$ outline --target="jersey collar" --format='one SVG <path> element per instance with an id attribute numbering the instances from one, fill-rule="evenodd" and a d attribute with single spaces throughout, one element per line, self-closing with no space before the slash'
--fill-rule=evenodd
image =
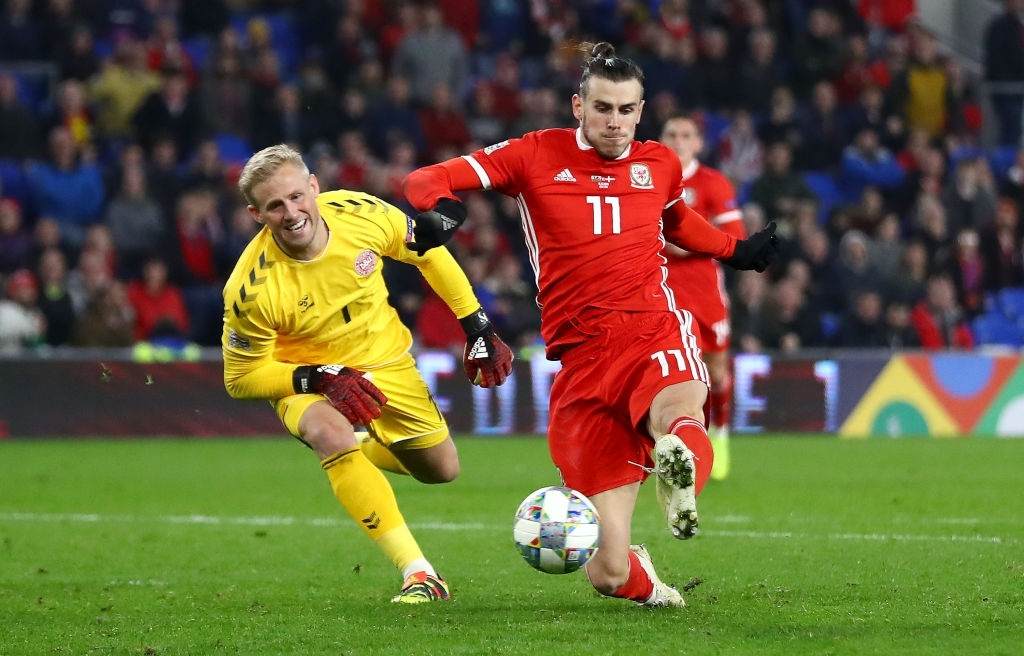
<path id="1" fill-rule="evenodd" d="M 594 147 L 587 142 L 582 132 L 582 128 L 578 127 L 575 132 L 577 146 L 583 151 L 592 150 Z M 623 152 L 616 160 L 621 160 L 626 159 L 630 154 L 632 145 L 632 141 Z"/>
<path id="2" fill-rule="evenodd" d="M 690 163 L 682 172 L 682 180 L 685 181 L 693 177 L 697 171 L 700 165 L 699 161 L 697 159 L 693 159 Z"/>

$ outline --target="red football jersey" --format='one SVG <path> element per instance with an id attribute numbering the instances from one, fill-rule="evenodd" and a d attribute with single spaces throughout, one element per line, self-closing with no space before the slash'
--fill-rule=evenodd
<path id="1" fill-rule="evenodd" d="M 517 200 L 525 239 L 537 286 L 542 318 L 542 335 L 553 358 L 567 345 L 564 327 L 585 308 L 645 311 L 677 311 L 672 292 L 666 284 L 662 213 L 678 204 L 676 210 L 665 214 L 675 222 L 668 233 L 696 234 L 701 246 L 712 244 L 716 256 L 730 256 L 735 242 L 724 235 L 679 228 L 688 210 L 680 202 L 682 190 L 681 167 L 675 153 L 657 141 L 633 142 L 617 160 L 606 160 L 585 142 L 579 129 L 547 129 L 495 144 L 466 156 L 414 172 L 406 181 L 406 195 L 417 209 L 430 208 L 437 198 L 465 189 L 495 189 Z"/>
<path id="2" fill-rule="evenodd" d="M 682 174 L 682 199 L 690 207 L 716 227 L 731 234 L 740 240 L 747 236 L 741 213 L 738 208 L 734 188 L 727 178 L 715 169 L 701 164 L 695 159 Z M 720 265 L 713 258 L 695 254 L 680 257 L 668 254 L 669 284 L 676 295 L 677 300 L 684 308 L 699 304 L 709 294 L 721 294 L 723 304 L 728 305 L 721 284 Z"/>

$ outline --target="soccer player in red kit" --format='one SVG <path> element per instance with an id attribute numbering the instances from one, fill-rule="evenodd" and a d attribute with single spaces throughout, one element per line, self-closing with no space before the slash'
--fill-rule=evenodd
<path id="1" fill-rule="evenodd" d="M 721 268 L 714 259 L 688 252 L 671 244 L 666 244 L 665 253 L 668 263 L 668 283 L 679 303 L 685 305 L 693 314 L 697 337 L 710 378 L 708 431 L 715 455 L 711 478 L 721 480 L 727 476 L 729 468 L 728 431 L 731 413 L 732 381 L 729 356 L 730 336 L 729 300 L 726 294 Z M 669 119 L 663 126 L 660 141 L 677 153 L 682 169 L 683 201 L 713 225 L 739 239 L 747 237 L 733 186 L 725 176 L 717 170 L 702 163 L 697 159 L 704 145 L 700 126 L 693 118 L 680 116 Z"/>
<path id="2" fill-rule="evenodd" d="M 714 455 L 703 424 L 708 378 L 693 331 L 693 315 L 678 306 L 666 279 L 662 250 L 666 239 L 688 250 L 714 256 L 737 268 L 763 270 L 778 254 L 773 225 L 743 241 L 715 228 L 683 203 L 679 158 L 661 143 L 632 140 L 643 109 L 643 72 L 630 60 L 614 56 L 614 47 L 604 43 L 593 46 L 572 104 L 579 128 L 541 130 L 412 172 L 404 183 L 405 196 L 418 210 L 411 249 L 421 252 L 448 241 L 467 216 L 454 192 L 492 188 L 516 199 L 537 286 L 548 358 L 562 361 L 550 394 L 549 450 L 565 484 L 591 497 L 601 517 L 600 549 L 587 564 L 588 579 L 600 593 L 654 606 L 681 606 L 684 602 L 679 592 L 658 579 L 646 548 L 630 544 L 631 520 L 641 482 L 653 471 L 668 525 L 677 538 L 691 538 L 697 531 L 696 496 L 710 473 Z"/>

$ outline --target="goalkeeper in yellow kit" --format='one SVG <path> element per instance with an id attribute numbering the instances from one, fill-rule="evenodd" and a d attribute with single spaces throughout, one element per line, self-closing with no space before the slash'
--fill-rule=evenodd
<path id="1" fill-rule="evenodd" d="M 380 469 L 406 474 L 428 484 L 454 480 L 459 468 L 457 452 L 446 425 L 409 353 L 413 337 L 388 302 L 380 258 L 385 256 L 415 265 L 460 320 L 468 336 L 464 364 L 469 379 L 485 387 L 502 384 L 511 371 L 512 353 L 493 330 L 460 267 L 443 247 L 419 256 L 405 247 L 413 232 L 412 220 L 392 205 L 365 193 L 342 190 L 321 193 L 316 177 L 310 174 L 299 152 L 284 144 L 258 151 L 246 163 L 238 183 L 252 217 L 264 226 L 243 252 L 224 288 L 225 309 L 223 343 L 225 387 L 233 398 L 270 400 L 286 429 L 316 452 L 340 504 L 404 575 L 402 591 L 391 601 L 416 603 L 449 598 L 448 586 L 422 554 L 400 512 L 392 488 Z M 356 433 L 354 426 L 365 426 L 366 434 Z"/>

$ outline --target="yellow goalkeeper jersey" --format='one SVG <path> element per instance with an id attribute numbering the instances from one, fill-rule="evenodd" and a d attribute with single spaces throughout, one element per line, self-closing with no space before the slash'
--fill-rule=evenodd
<path id="1" fill-rule="evenodd" d="M 344 190 L 319 193 L 316 205 L 330 232 L 326 249 L 316 258 L 307 262 L 293 259 L 280 250 L 266 226 L 256 235 L 243 252 L 224 288 L 224 328 L 222 338 L 225 384 L 232 397 L 275 399 L 293 394 L 292 373 L 298 364 L 340 364 L 369 372 L 399 360 L 409 349 L 413 337 L 388 302 L 388 293 L 382 274 L 382 256 L 416 265 L 432 287 L 460 319 L 480 306 L 464 273 L 446 248 L 434 248 L 421 257 L 404 247 L 412 232 L 412 220 L 401 210 L 369 194 Z"/>

